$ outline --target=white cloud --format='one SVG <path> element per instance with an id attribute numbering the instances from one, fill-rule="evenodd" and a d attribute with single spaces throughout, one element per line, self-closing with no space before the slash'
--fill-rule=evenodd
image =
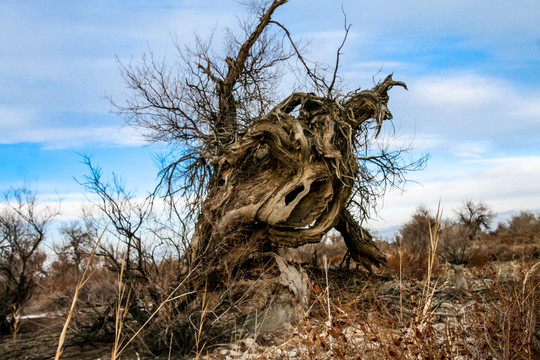
<path id="1" fill-rule="evenodd" d="M 444 211 L 444 216 L 452 216 L 452 210 L 457 208 L 463 201 L 470 199 L 474 201 L 483 200 L 497 212 L 504 212 L 512 210 L 526 210 L 537 209 L 540 200 L 540 156 L 528 156 L 524 157 L 496 158 L 485 160 L 462 161 L 447 162 L 446 168 L 442 167 L 435 170 L 428 168 L 422 172 L 410 176 L 421 183 L 408 183 L 405 193 L 397 192 L 390 192 L 385 196 L 383 209 L 379 212 L 381 219 L 372 225 L 378 229 L 401 224 L 408 220 L 418 205 L 423 204 L 435 210 L 440 198 Z M 436 176 L 432 176 L 431 171 L 436 171 Z"/>
<path id="2" fill-rule="evenodd" d="M 493 103 L 504 96 L 504 87 L 499 81 L 492 79 L 488 79 L 472 75 L 465 75 L 457 74 L 457 76 L 435 77 L 419 80 L 414 88 L 415 92 L 422 94 L 422 100 L 428 104 L 438 106 L 448 106 L 473 109 L 476 108 L 482 108 Z"/>
<path id="3" fill-rule="evenodd" d="M 459 157 L 470 158 L 481 158 L 489 152 L 491 146 L 477 142 L 463 142 L 454 144 L 455 151 L 455 155 Z"/>
<path id="4" fill-rule="evenodd" d="M 29 127 L 10 129 L 3 129 L 3 134 L 0 140 L 0 144 L 12 144 L 25 142 L 38 143 L 43 144 L 45 148 L 52 149 L 56 149 L 71 148 L 75 149 L 91 145 L 96 146 L 141 146 L 146 143 L 143 138 L 130 128 L 110 126 L 96 127 L 74 127 L 66 126 L 64 127 Z"/>
<path id="5" fill-rule="evenodd" d="M 0 106 L 0 132 L 5 134 L 8 129 L 14 129 L 24 127 L 32 124 L 32 122 L 36 117 L 35 112 L 28 110 L 11 106 Z M 1 140 L 5 135 L 4 134 L 0 140 Z"/>
<path id="6" fill-rule="evenodd" d="M 126 3 L 121 5 L 103 1 L 90 3 L 35 2 L 15 3 L 0 2 L 0 76 L 3 82 L 0 91 L 0 143 L 35 142 L 54 148 L 77 147 L 91 144 L 98 145 L 129 146 L 142 144 L 141 138 L 129 129 L 118 129 L 113 125 L 122 122 L 119 116 L 115 122 L 108 113 L 112 107 L 104 97 L 106 93 L 122 99 L 124 90 L 115 56 L 126 62 L 133 58 L 137 59 L 150 48 L 160 57 L 167 53 L 172 60 L 177 56 L 170 37 L 177 35 L 180 42 L 193 39 L 193 30 L 197 29 L 203 38 L 210 34 L 214 26 L 223 26 L 236 23 L 236 19 L 220 5 L 213 5 L 211 9 L 199 8 L 197 3 L 190 8 L 163 7 L 163 3 L 157 6 Z M 216 38 L 217 46 L 221 46 L 220 38 Z M 90 121 L 98 123 L 89 126 Z"/>
<path id="7" fill-rule="evenodd" d="M 421 135 L 425 133 L 434 134 L 452 141 L 466 140 L 495 141 L 500 142 L 521 141 L 525 138 L 537 138 L 536 134 L 540 133 L 540 93 L 537 89 L 520 88 L 515 84 L 495 78 L 488 78 L 471 74 L 452 73 L 433 77 L 418 77 L 407 80 L 410 92 L 392 91 L 390 107 L 396 119 L 400 120 L 400 124 L 406 131 L 412 127 Z"/>
<path id="8" fill-rule="evenodd" d="M 467 39 L 473 47 L 483 49 L 487 48 L 498 57 L 513 61 L 519 58 L 537 59 L 538 53 L 533 51 L 534 45 L 539 36 L 538 29 L 538 13 L 540 13 L 540 2 L 528 0 L 518 0 L 510 2 L 501 0 L 491 1 L 486 0 L 468 1 L 464 0 L 427 2 L 422 0 L 417 0 L 402 2 L 396 1 L 360 2 L 351 0 L 344 3 L 350 17 L 356 20 L 355 24 L 362 30 L 370 33 L 373 37 L 396 46 L 396 50 L 414 47 L 429 39 L 446 38 L 460 38 Z M 379 42 L 380 46 L 386 45 Z"/>

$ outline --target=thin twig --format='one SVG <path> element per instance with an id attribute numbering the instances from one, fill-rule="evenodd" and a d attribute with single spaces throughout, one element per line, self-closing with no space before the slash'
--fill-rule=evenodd
<path id="1" fill-rule="evenodd" d="M 341 54 L 341 50 L 342 50 L 346 42 L 352 24 L 347 24 L 347 17 L 342 4 L 342 10 L 344 17 L 344 22 L 345 34 L 342 42 L 337 51 L 336 56 L 336 61 L 333 74 L 332 81 L 329 87 L 328 86 L 327 97 L 329 98 L 331 97 L 331 93 L 335 84 L 339 67 L 339 63 Z"/>

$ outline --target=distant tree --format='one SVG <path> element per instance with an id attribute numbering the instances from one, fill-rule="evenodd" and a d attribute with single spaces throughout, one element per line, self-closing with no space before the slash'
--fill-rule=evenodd
<path id="1" fill-rule="evenodd" d="M 441 257 L 449 263 L 455 265 L 466 265 L 477 250 L 474 245 L 474 241 L 482 230 L 487 230 L 494 216 L 494 214 L 487 204 L 481 201 L 477 203 L 469 200 L 463 203 L 455 212 L 458 216 L 456 220 L 446 220 L 441 229 L 438 253 Z"/>
<path id="2" fill-rule="evenodd" d="M 469 236 L 469 230 L 461 222 L 450 220 L 446 220 L 442 225 L 440 233 L 440 238 L 437 253 L 447 262 L 454 265 L 465 265 L 469 262 L 472 255 L 472 242 Z"/>
<path id="3" fill-rule="evenodd" d="M 506 225 L 502 223 L 498 225 L 497 232 L 500 235 L 505 235 L 515 237 L 527 237 L 532 239 L 540 237 L 540 213 L 536 214 L 528 211 L 521 211 L 519 214 L 511 216 Z"/>
<path id="4" fill-rule="evenodd" d="M 413 278 L 420 279 L 426 274 L 429 251 L 431 242 L 430 239 L 430 233 L 435 224 L 436 218 L 426 206 L 420 205 L 415 211 L 408 222 L 402 225 L 396 236 L 397 254 L 399 253 L 400 269 L 405 275 Z"/>
<path id="5" fill-rule="evenodd" d="M 31 297 L 39 277 L 43 272 L 43 266 L 46 256 L 42 249 L 42 244 L 46 237 L 51 221 L 59 214 L 57 209 L 45 207 L 41 208 L 38 204 L 36 194 L 27 188 L 19 188 L 5 192 L 3 205 L 0 211 L 0 332 L 10 331 L 15 337 L 18 329 L 18 318 L 25 304 Z"/>
<path id="6" fill-rule="evenodd" d="M 456 212 L 458 216 L 458 220 L 463 226 L 467 233 L 469 240 L 475 240 L 480 231 L 489 229 L 491 222 L 495 216 L 495 213 L 490 209 L 488 205 L 481 201 L 476 203 L 471 200 L 467 200 Z"/>
<path id="7" fill-rule="evenodd" d="M 53 246 L 54 251 L 59 261 L 65 263 L 69 263 L 75 271 L 76 278 L 83 271 L 86 264 L 86 261 L 97 238 L 97 232 L 93 223 L 88 219 L 77 221 L 73 221 L 65 225 L 60 228 L 60 234 L 63 239 L 63 243 L 58 243 Z"/>
<path id="8" fill-rule="evenodd" d="M 428 208 L 421 204 L 416 210 L 409 221 L 400 228 L 398 235 L 398 240 L 403 247 L 412 254 L 418 256 L 422 256 L 428 251 L 430 244 L 430 226 L 434 225 L 436 219 Z"/>
<path id="9" fill-rule="evenodd" d="M 71 305 L 72 297 L 74 293 L 75 286 L 81 277 L 86 266 L 89 266 L 87 273 L 95 271 L 99 266 L 100 262 L 95 260 L 88 264 L 88 258 L 99 236 L 98 232 L 97 223 L 94 219 L 83 214 L 83 219 L 74 220 L 62 225 L 59 229 L 58 237 L 55 241 L 52 247 L 56 256 L 49 264 L 47 268 L 47 276 L 44 282 L 44 287 L 49 291 L 50 297 L 54 304 L 62 308 Z M 78 294 L 78 302 L 85 301 L 88 297 L 89 286 L 87 286 L 81 289 Z"/>

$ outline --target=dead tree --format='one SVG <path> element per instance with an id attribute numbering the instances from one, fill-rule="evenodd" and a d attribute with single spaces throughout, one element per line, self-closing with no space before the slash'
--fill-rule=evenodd
<path id="1" fill-rule="evenodd" d="M 345 95 L 336 90 L 339 56 L 343 44 L 338 48 L 336 66 L 325 74 L 324 67 L 307 61 L 286 27 L 274 19 L 275 13 L 287 0 L 274 0 L 259 6 L 252 4 L 256 19 L 241 24 L 245 37 L 235 37 L 230 30 L 226 42 L 228 49 L 222 57 L 214 56 L 211 43 L 198 39 L 194 47 L 184 49 L 177 45 L 182 64 L 169 65 L 150 54 L 137 65 L 121 65 L 125 82 L 133 94 L 124 105 L 115 104 L 130 124 L 144 130 L 150 141 L 170 143 L 172 157 L 164 158 L 157 193 L 163 194 L 176 214 L 187 214 L 180 206 L 187 202 L 196 223 L 189 249 L 184 258 L 191 274 L 201 274 L 193 288 L 230 288 L 231 278 L 250 272 L 262 258 L 274 260 L 276 247 L 295 247 L 319 241 L 332 227 L 341 232 L 353 258 L 363 264 L 382 264 L 386 259 L 356 219 L 369 218 L 370 210 L 388 187 L 402 184 L 408 171 L 420 169 L 426 158 L 408 163 L 403 160 L 404 148 L 393 151 L 378 147 L 375 141 L 385 120 L 393 119 L 387 107 L 389 90 L 394 86 L 407 87 L 389 76 L 369 90 L 357 90 Z M 311 84 L 310 92 L 294 92 L 279 103 L 275 92 L 285 63 L 295 58 Z M 281 271 L 289 271 L 283 262 L 275 260 L 274 265 Z M 214 314 L 228 313 L 215 310 Z M 346 23 L 345 34 L 350 30 Z"/>
<path id="2" fill-rule="evenodd" d="M 309 243 L 319 242 L 324 234 L 334 227 L 342 234 L 353 258 L 362 263 L 368 262 L 377 265 L 385 261 L 384 256 L 375 246 L 365 229 L 358 225 L 347 208 L 361 171 L 358 154 L 358 131 L 366 128 L 364 123 L 374 118 L 378 128 L 383 121 L 391 117 L 386 107 L 388 97 L 387 92 L 393 85 L 406 86 L 389 76 L 372 90 L 363 91 L 342 102 L 306 93 L 294 93 L 268 113 L 266 117 L 256 122 L 229 147 L 220 154 L 209 158 L 209 162 L 215 169 L 213 182 L 203 206 L 192 243 L 192 261 L 213 259 L 245 241 L 258 249 L 279 246 L 297 247 Z M 226 240 L 229 233 L 242 229 L 242 235 L 235 234 L 233 242 Z M 298 115 L 291 114 L 296 108 Z"/>
<path id="3" fill-rule="evenodd" d="M 246 39 L 228 38 L 229 49 L 223 59 L 212 57 L 209 43 L 199 40 L 195 48 L 179 49 L 185 64 L 179 69 L 156 60 L 153 56 L 147 57 L 137 66 L 123 66 L 123 76 L 133 95 L 124 106 L 117 106 L 128 118 L 128 123 L 146 130 L 150 140 L 167 142 L 183 155 L 164 164 L 161 174 L 161 187 L 171 198 L 181 193 L 194 200 L 199 215 L 192 246 L 192 259 L 211 259 L 225 245 L 222 241 L 232 229 L 238 231 L 242 228 L 243 237 L 261 248 L 268 244 L 294 247 L 319 241 L 324 233 L 337 226 L 346 238 L 353 256 L 364 257 L 375 264 L 383 263 L 384 257 L 360 230 L 348 208 L 354 203 L 361 203 L 360 217 L 366 214 L 370 203 L 380 194 L 379 189 L 403 181 L 405 173 L 422 165 L 424 159 L 410 164 L 402 163 L 401 151 L 369 153 L 384 121 L 393 118 L 387 107 L 389 90 L 394 86 L 406 87 L 404 83 L 393 80 L 391 75 L 370 90 L 356 91 L 348 96 L 341 96 L 335 89 L 337 67 L 330 81 L 326 79 L 316 67 L 312 70 L 293 41 L 288 30 L 272 18 L 275 12 L 287 0 L 275 0 L 254 10 L 258 18 L 255 24 L 244 23 Z M 299 59 L 306 73 L 320 93 L 294 93 L 272 108 L 273 92 L 282 64 L 292 57 Z"/>

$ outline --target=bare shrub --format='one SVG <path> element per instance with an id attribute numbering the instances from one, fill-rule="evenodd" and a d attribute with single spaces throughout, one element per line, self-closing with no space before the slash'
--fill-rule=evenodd
<path id="1" fill-rule="evenodd" d="M 536 214 L 526 211 L 522 211 L 517 215 L 513 215 L 507 223 L 508 224 L 500 223 L 494 233 L 499 236 L 509 236 L 520 242 L 524 242 L 535 243 L 540 237 L 540 214 Z"/>
<path id="2" fill-rule="evenodd" d="M 393 262 L 401 261 L 401 270 L 409 277 L 420 279 L 425 275 L 425 270 L 427 267 L 427 256 L 430 245 L 430 228 L 435 222 L 435 218 L 429 209 L 421 204 L 416 210 L 409 221 L 400 228 L 396 243 L 396 247 L 393 254 L 394 259 Z"/>
<path id="3" fill-rule="evenodd" d="M 36 193 L 27 188 L 19 188 L 6 191 L 4 195 L 4 203 L 0 211 L 0 332 L 10 331 L 15 337 L 18 330 L 18 319 L 26 303 L 32 296 L 38 280 L 44 273 L 43 266 L 46 256 L 42 249 L 42 244 L 46 237 L 51 222 L 58 213 L 56 209 L 38 206 Z"/>
<path id="4" fill-rule="evenodd" d="M 102 339 L 113 336 L 116 340 L 113 353 L 119 356 L 130 345 L 149 353 L 158 353 L 173 348 L 181 352 L 191 352 L 196 330 L 192 325 L 191 313 L 200 311 L 200 304 L 194 304 L 187 310 L 187 301 L 192 301 L 195 295 L 191 289 L 192 273 L 191 264 L 185 256 L 191 229 L 181 218 L 179 212 L 184 211 L 171 202 L 164 208 L 154 195 L 138 200 L 116 176 L 109 182 L 103 180 L 101 170 L 93 165 L 88 158 L 84 158 L 91 172 L 84 180 L 83 185 L 99 198 L 95 205 L 111 224 L 107 238 L 102 241 L 96 253 L 102 265 L 84 291 L 89 294 L 100 294 L 99 299 L 90 295 L 85 305 L 85 313 L 75 317 L 75 327 L 82 338 L 91 339 L 98 335 Z M 244 252 L 250 252 L 244 247 Z"/>
<path id="5" fill-rule="evenodd" d="M 46 289 L 48 290 L 50 299 L 53 307 L 64 308 L 70 306 L 75 287 L 86 267 L 88 258 L 99 236 L 97 228 L 98 224 L 89 216 L 80 220 L 71 222 L 62 226 L 58 231 L 62 241 L 54 244 L 53 247 L 56 257 L 49 265 L 47 271 L 47 275 L 43 282 Z M 80 301 L 88 302 L 89 291 L 87 291 L 89 287 L 85 287 L 78 295 Z M 98 261 L 94 261 L 89 264 L 88 272 L 93 272 L 98 271 L 102 264 Z"/>
<path id="6" fill-rule="evenodd" d="M 393 243 L 394 246 L 387 251 L 387 267 L 394 276 L 399 276 L 400 274 L 408 279 L 414 279 L 421 280 L 426 274 L 427 262 L 427 252 L 420 254 L 411 252 L 408 248 L 400 247 L 398 243 Z"/>
<path id="7" fill-rule="evenodd" d="M 540 353 L 540 338 L 538 331 L 540 327 L 540 316 L 537 310 L 538 303 L 540 299 L 540 283 L 539 262 L 518 264 L 513 273 L 502 273 L 491 266 L 487 268 L 480 274 L 481 280 L 487 284 L 484 292 L 478 296 L 476 302 L 468 320 L 466 329 L 469 335 L 475 338 L 476 345 L 495 358 L 508 359 L 528 359 L 533 358 Z M 486 282 L 486 278 L 493 281 Z"/>
<path id="8" fill-rule="evenodd" d="M 467 265 L 473 255 L 477 251 L 469 236 L 469 230 L 464 224 L 457 222 L 449 221 L 445 221 L 441 233 L 441 243 L 437 253 L 446 261 L 455 265 Z"/>
<path id="9" fill-rule="evenodd" d="M 498 235 L 500 229 L 487 236 L 483 237 L 474 243 L 473 248 L 473 253 L 472 258 L 474 261 L 469 262 L 469 265 L 479 266 L 491 262 L 504 262 L 516 260 L 527 262 L 537 260 L 540 256 L 540 244 L 537 242 L 530 242 L 527 237 L 504 235 Z"/>
<path id="10" fill-rule="evenodd" d="M 427 252 L 430 243 L 430 239 L 429 235 L 430 231 L 430 225 L 435 223 L 435 218 L 430 210 L 422 204 L 416 210 L 409 221 L 400 228 L 399 233 L 398 240 L 403 248 L 407 249 L 411 253 L 423 253 Z"/>
<path id="11" fill-rule="evenodd" d="M 466 232 L 470 241 L 475 240 L 481 231 L 489 229 L 490 224 L 496 214 L 491 210 L 487 204 L 482 201 L 476 203 L 471 200 L 466 200 L 456 212 L 458 216 L 458 222 L 463 225 L 463 228 Z"/>
<path id="12" fill-rule="evenodd" d="M 483 267 L 487 265 L 490 259 L 490 252 L 485 244 L 480 244 L 477 251 L 476 251 L 470 256 L 468 264 L 469 267 Z"/>

